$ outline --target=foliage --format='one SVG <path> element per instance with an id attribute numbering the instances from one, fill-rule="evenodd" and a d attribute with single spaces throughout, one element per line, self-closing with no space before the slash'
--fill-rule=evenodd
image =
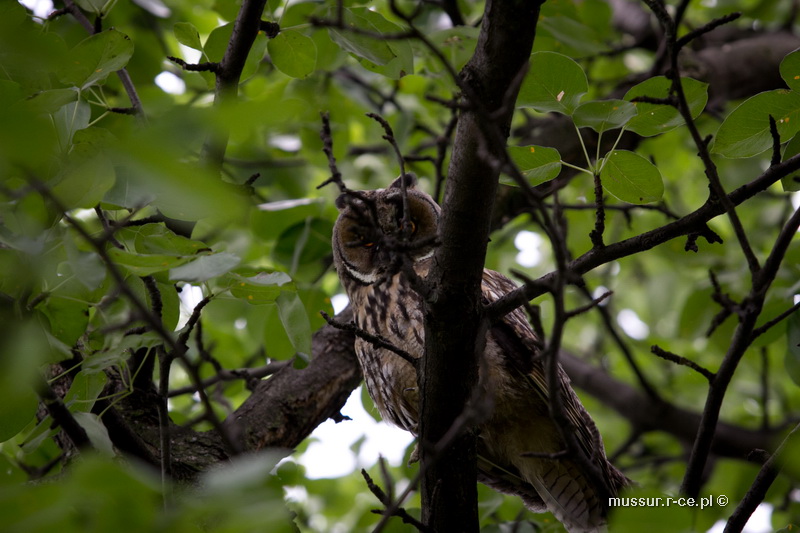
<path id="1" fill-rule="evenodd" d="M 218 85 L 237 16 L 242 2 L 78 1 L 49 18 L 36 17 L 15 1 L 0 4 L 0 465 L 0 529 L 7 531 L 79 530 L 291 531 L 286 492 L 299 530 L 367 531 L 381 519 L 368 511 L 380 505 L 357 474 L 334 479 L 308 479 L 299 463 L 303 449 L 274 469 L 281 456 L 265 451 L 202 474 L 196 488 L 161 481 L 155 470 L 129 459 L 109 431 L 109 415 L 133 395 L 137 378 L 153 383 L 172 422 L 199 433 L 215 429 L 252 394 L 244 372 L 203 387 L 223 369 L 271 372 L 276 361 L 304 368 L 312 354 L 311 334 L 326 324 L 319 311 L 332 314 L 331 297 L 341 292 L 329 256 L 336 190 L 316 187 L 331 175 L 320 134 L 320 112 L 329 112 L 333 152 L 348 188 L 383 188 L 400 170 L 383 128 L 365 113 L 378 112 L 390 123 L 407 168 L 440 197 L 449 160 L 458 81 L 450 74 L 464 67 L 476 46 L 483 2 L 458 2 L 465 25 L 454 26 L 435 3 L 268 1 L 262 19 L 280 26 L 276 34 L 264 26 L 244 52 L 236 99 L 225 99 Z M 639 42 L 625 48 L 607 2 L 552 0 L 543 6 L 529 71 L 520 86 L 508 152 L 514 168 L 503 167 L 501 197 L 521 199 L 531 185 L 548 203 L 561 205 L 568 259 L 654 231 L 705 206 L 710 188 L 689 124 L 714 139 L 710 149 L 725 192 L 761 177 L 771 162 L 800 154 L 800 52 L 789 53 L 776 69 L 784 84 L 731 101 L 714 101 L 714 84 L 686 67 L 680 80 L 687 111 L 681 115 L 659 48 Z M 574 310 L 609 289 L 611 298 L 568 321 L 564 346 L 640 390 L 649 385 L 669 404 L 700 413 L 710 384 L 689 368 L 652 356 L 652 344 L 717 373 L 726 356 L 754 284 L 735 221 L 718 215 L 677 237 L 654 241 L 584 271 L 586 285 L 566 288 L 566 305 Z M 742 355 L 720 413 L 725 423 L 761 434 L 774 452 L 800 405 L 799 314 L 784 320 L 800 294 L 800 247 L 795 236 L 768 286 L 755 328 L 765 327 Z M 692 443 L 658 427 L 631 426 L 615 412 L 613 400 L 581 395 L 621 468 L 650 494 L 677 494 Z M 779 229 L 797 208 L 797 165 L 759 195 L 742 197 L 736 211 L 754 256 L 763 264 L 775 248 Z M 486 267 L 535 279 L 557 270 L 559 258 L 551 241 L 543 239 L 537 264 L 522 269 L 514 239 L 523 231 L 548 232 L 529 206 L 500 201 Z M 732 503 L 700 510 L 660 510 L 651 523 L 678 522 L 686 530 L 703 530 L 728 517 L 754 481 L 756 466 L 722 456 L 702 490 L 703 495 L 727 494 Z M 736 8 L 743 10 L 741 26 L 777 28 L 789 12 L 780 2 L 690 2 L 680 35 Z M 797 453 L 766 495 L 776 529 L 800 522 Z M 524 510 L 520 502 L 480 487 L 481 526 L 488 531 L 508 531 Z M 365 465 L 380 484 L 406 487 L 417 474 L 413 467 Z M 560 318 L 548 295 L 534 300 L 547 333 Z M 523 527 L 559 530 L 548 515 L 522 514 Z M 559 123 L 571 140 L 563 146 L 535 132 Z M 612 523 L 634 531 L 636 510 L 618 509 Z M 71 418 L 88 440 L 83 445 L 59 429 Z M 424 39 L 414 38 L 401 14 L 410 10 Z M 402 505 L 416 516 L 420 503 L 413 498 Z M 225 147 L 221 165 L 211 155 L 220 143 Z M 409 529 L 394 517 L 386 530 Z"/>

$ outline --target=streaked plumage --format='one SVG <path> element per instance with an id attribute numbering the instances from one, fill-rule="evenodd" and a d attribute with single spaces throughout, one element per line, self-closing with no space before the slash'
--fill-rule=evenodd
<path id="1" fill-rule="evenodd" d="M 533 331 L 522 312 L 518 308 L 493 326 L 488 333 L 482 369 L 489 372 L 487 389 L 494 395 L 492 416 L 479 427 L 478 453 L 479 481 L 499 491 L 519 496 L 532 511 L 550 510 L 571 532 L 595 531 L 603 526 L 605 508 L 591 484 L 575 462 L 567 458 L 556 459 L 524 457 L 525 452 L 548 454 L 560 452 L 565 448 L 558 429 L 548 415 L 548 393 Z M 389 188 L 342 195 L 336 204 L 341 211 L 333 232 L 334 261 L 341 281 L 349 296 L 358 327 L 370 334 L 379 335 L 415 358 L 421 357 L 424 350 L 422 301 L 405 276 L 398 270 L 397 257 L 402 252 L 412 260 L 415 272 L 422 278 L 427 277 L 438 227 L 439 208 L 431 197 L 415 188 L 408 180 L 407 199 L 410 218 L 404 219 L 401 187 L 398 179 Z M 369 392 L 384 419 L 416 435 L 418 408 L 417 378 L 413 366 L 394 353 L 357 337 L 355 348 Z M 607 459 L 595 425 L 571 388 L 566 375 L 559 367 L 562 399 L 567 414 L 577 430 L 577 439 L 586 456 L 594 462 L 614 496 L 628 481 Z M 482 297 L 487 304 L 516 288 L 513 282 L 499 273 L 486 269 L 483 276 Z M 404 230 L 399 229 L 405 219 L 409 223 Z"/>

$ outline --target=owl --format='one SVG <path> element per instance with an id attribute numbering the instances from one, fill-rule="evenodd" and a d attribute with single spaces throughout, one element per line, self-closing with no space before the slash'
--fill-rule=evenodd
<path id="1" fill-rule="evenodd" d="M 566 449 L 559 431 L 548 413 L 549 396 L 535 334 L 519 308 L 492 326 L 488 332 L 480 371 L 489 373 L 487 391 L 494 395 L 492 415 L 477 428 L 479 481 L 498 491 L 519 496 L 532 512 L 551 511 L 571 532 L 598 531 L 604 526 L 606 506 L 579 465 L 567 457 L 547 457 Z M 432 197 L 417 188 L 414 176 L 406 175 L 406 199 L 404 201 L 400 177 L 385 189 L 344 193 L 336 200 L 340 213 L 333 230 L 334 265 L 351 302 L 357 327 L 370 335 L 378 335 L 416 359 L 424 355 L 423 302 L 411 284 L 409 267 L 422 280 L 428 275 L 437 238 L 440 209 Z M 369 393 L 383 419 L 416 435 L 419 410 L 417 377 L 414 365 L 396 353 L 357 336 L 355 349 Z M 577 439 L 586 456 L 595 463 L 613 497 L 629 480 L 607 460 L 596 426 L 576 396 L 565 373 L 559 368 L 562 403 L 577 432 Z M 481 288 L 484 305 L 515 289 L 515 283 L 497 272 L 484 269 Z"/>

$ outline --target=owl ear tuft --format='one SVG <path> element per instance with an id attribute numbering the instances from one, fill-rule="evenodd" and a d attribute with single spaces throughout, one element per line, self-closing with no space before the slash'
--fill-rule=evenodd
<path id="1" fill-rule="evenodd" d="M 343 210 L 348 205 L 347 198 L 347 193 L 342 193 L 336 198 L 335 202 L 335 206 L 336 206 L 338 210 Z"/>
<path id="2" fill-rule="evenodd" d="M 405 185 L 407 189 L 414 188 L 417 183 L 417 176 L 413 173 L 405 173 L 404 175 L 397 178 L 390 184 L 389 188 L 402 188 L 402 184 L 401 180 L 405 179 Z"/>

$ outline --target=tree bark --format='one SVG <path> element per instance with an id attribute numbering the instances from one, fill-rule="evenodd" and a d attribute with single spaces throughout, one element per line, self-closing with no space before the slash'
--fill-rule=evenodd
<path id="1" fill-rule="evenodd" d="M 428 281 L 434 289 L 426 299 L 425 334 L 426 350 L 419 379 L 421 406 L 420 429 L 422 472 L 422 521 L 434 531 L 478 531 L 475 438 L 470 429 L 456 424 L 469 425 L 468 402 L 477 384 L 478 354 L 482 352 L 485 334 L 479 334 L 482 319 L 480 287 L 490 228 L 492 201 L 496 193 L 499 171 L 498 161 L 502 161 L 519 84 L 514 84 L 529 61 L 541 1 L 496 1 L 488 0 L 476 50 L 461 74 L 461 86 L 467 108 L 459 117 L 445 192 L 439 231 L 442 242 L 436 251 Z M 451 444 L 444 448 L 445 436 Z"/>
<path id="2" fill-rule="evenodd" d="M 227 420 L 224 425 L 246 440 L 245 449 L 251 451 L 272 447 L 293 448 L 308 436 L 315 427 L 328 418 L 337 416 L 349 395 L 361 380 L 361 373 L 353 349 L 353 333 L 326 326 L 315 333 L 313 343 L 313 357 L 308 367 L 302 370 L 287 367 L 259 383 L 248 400 Z M 664 431 L 687 445 L 692 442 L 699 426 L 700 414 L 668 403 L 657 403 L 642 392 L 569 353 L 562 351 L 559 359 L 576 387 L 590 394 L 628 420 L 634 428 L 643 431 Z M 139 389 L 110 408 L 105 401 L 97 401 L 96 410 L 106 412 L 103 419 L 115 446 L 127 455 L 159 468 L 159 427 L 154 390 Z M 213 466 L 230 458 L 221 438 L 215 431 L 199 432 L 172 426 L 173 474 L 176 481 L 192 481 L 200 474 Z M 786 429 L 777 426 L 766 430 L 753 430 L 719 422 L 712 450 L 714 455 L 744 460 L 753 449 L 773 451 Z M 349 321 L 349 310 L 338 316 L 338 320 Z M 62 395 L 69 386 L 65 383 L 58 392 Z"/>

